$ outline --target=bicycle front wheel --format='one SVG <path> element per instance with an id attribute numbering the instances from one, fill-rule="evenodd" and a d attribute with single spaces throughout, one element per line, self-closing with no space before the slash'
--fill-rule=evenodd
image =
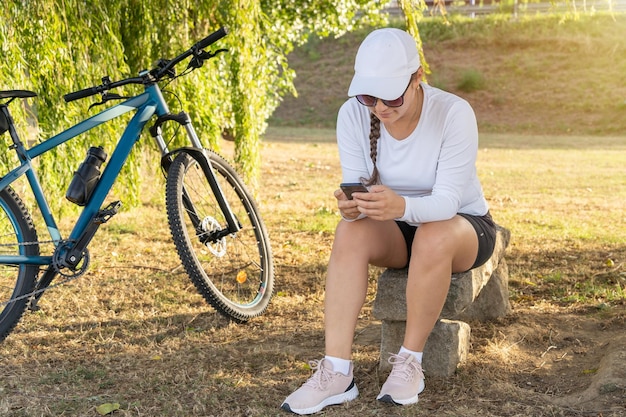
<path id="1" fill-rule="evenodd" d="M 260 315 L 266 310 L 273 292 L 274 276 L 272 255 L 268 235 L 253 198 L 232 167 L 216 153 L 206 150 L 214 175 L 220 186 L 224 198 L 230 207 L 240 227 L 238 232 L 225 235 L 219 233 L 227 229 L 226 220 L 204 172 L 195 159 L 185 153 L 179 154 L 169 167 L 166 188 L 166 202 L 169 224 L 177 251 L 186 271 L 200 293 L 216 310 L 234 321 L 243 322 Z"/>
<path id="2" fill-rule="evenodd" d="M 37 235 L 32 220 L 23 203 L 11 188 L 8 187 L 0 191 L 0 255 L 23 255 L 34 256 L 39 255 L 39 247 L 37 243 Z M 8 334 L 12 331 L 24 312 L 30 298 L 25 295 L 33 291 L 39 266 L 31 265 L 11 265 L 1 264 L 0 269 L 0 307 L 0 341 L 4 340 Z"/>

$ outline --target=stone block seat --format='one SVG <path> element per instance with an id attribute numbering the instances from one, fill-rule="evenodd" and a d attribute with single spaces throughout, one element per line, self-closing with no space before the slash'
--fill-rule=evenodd
<path id="1" fill-rule="evenodd" d="M 424 350 L 423 365 L 425 371 L 428 375 L 447 376 L 453 375 L 458 366 L 466 359 L 470 343 L 470 327 L 467 321 L 473 320 L 486 321 L 504 316 L 510 312 L 508 285 L 508 270 L 504 255 L 510 239 L 510 231 L 498 225 L 494 254 L 484 265 L 466 272 L 452 275 L 450 289 L 441 315 L 428 339 Z M 402 344 L 406 322 L 406 293 L 407 269 L 386 269 L 379 278 L 377 294 L 374 301 L 373 312 L 374 317 L 382 321 L 381 353 L 380 366 L 381 370 L 389 370 L 391 366 L 387 360 L 390 352 L 396 353 Z"/>

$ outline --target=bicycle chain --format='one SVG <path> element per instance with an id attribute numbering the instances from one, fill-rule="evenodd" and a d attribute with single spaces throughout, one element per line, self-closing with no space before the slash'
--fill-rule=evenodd
<path id="1" fill-rule="evenodd" d="M 53 261 L 51 265 L 55 269 L 57 274 L 65 278 L 61 281 L 47 287 L 24 294 L 16 298 L 0 302 L 0 307 L 25 299 L 29 298 L 50 289 L 60 286 L 76 279 L 83 275 L 86 271 L 90 260 L 88 250 L 85 250 L 82 264 L 80 269 L 73 274 L 69 274 L 63 273 L 56 256 L 53 256 Z M 24 242 L 8 244 L 0 244 L 0 247 L 37 245 L 53 243 L 51 244 L 63 243 L 67 241 L 47 240 L 49 241 L 42 241 Z"/>

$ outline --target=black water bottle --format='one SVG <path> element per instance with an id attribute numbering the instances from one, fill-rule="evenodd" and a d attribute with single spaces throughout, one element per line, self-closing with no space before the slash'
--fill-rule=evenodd
<path id="1" fill-rule="evenodd" d="M 96 147 L 90 147 L 87 153 L 87 157 L 75 172 L 66 194 L 66 198 L 70 201 L 80 206 L 84 206 L 88 201 L 100 177 L 100 168 L 102 164 L 106 159 L 107 155 L 101 146 Z"/>

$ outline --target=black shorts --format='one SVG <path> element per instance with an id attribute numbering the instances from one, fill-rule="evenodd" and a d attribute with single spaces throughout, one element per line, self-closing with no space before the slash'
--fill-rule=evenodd
<path id="1" fill-rule="evenodd" d="M 476 216 L 463 213 L 457 213 L 468 220 L 474 228 L 478 237 L 479 244 L 477 257 L 474 263 L 470 269 L 483 265 L 491 256 L 494 250 L 496 237 L 496 226 L 489 212 L 483 216 Z M 413 226 L 401 221 L 396 221 L 405 239 L 408 255 L 408 259 L 410 259 L 413 240 L 417 226 Z"/>

